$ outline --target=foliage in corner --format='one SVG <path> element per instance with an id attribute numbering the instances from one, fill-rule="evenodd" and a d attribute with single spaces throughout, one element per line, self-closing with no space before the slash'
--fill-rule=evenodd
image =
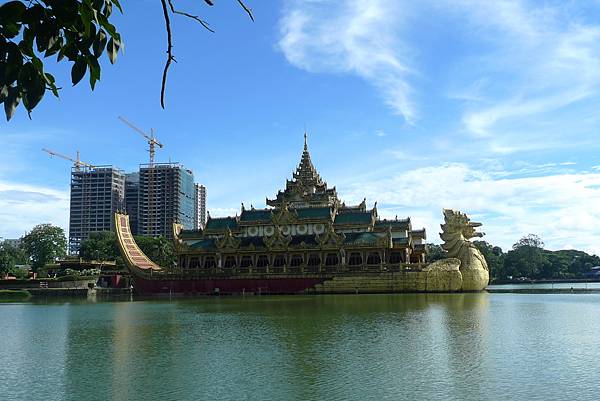
<path id="1" fill-rule="evenodd" d="M 7 120 L 10 120 L 19 104 L 23 104 L 29 115 L 42 99 L 48 89 L 58 98 L 60 88 L 56 84 L 54 76 L 44 70 L 44 59 L 55 55 L 58 62 L 66 59 L 72 63 L 71 74 L 71 83 L 76 86 L 88 72 L 90 86 L 92 90 L 102 74 L 99 59 L 105 51 L 111 64 L 116 61 L 118 51 L 122 46 L 122 40 L 120 35 L 109 21 L 114 6 L 122 12 L 121 6 L 118 0 L 38 0 L 34 1 L 10 1 L 0 6 L 0 104 L 3 103 Z"/>

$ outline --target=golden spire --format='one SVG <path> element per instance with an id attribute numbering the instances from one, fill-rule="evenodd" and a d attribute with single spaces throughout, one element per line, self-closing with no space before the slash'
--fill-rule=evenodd
<path id="1" fill-rule="evenodd" d="M 304 136 L 304 149 L 305 151 L 309 150 L 307 148 L 307 134 L 305 129 Z"/>

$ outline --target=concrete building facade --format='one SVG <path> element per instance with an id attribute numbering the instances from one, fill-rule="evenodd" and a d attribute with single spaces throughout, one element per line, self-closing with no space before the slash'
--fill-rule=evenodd
<path id="1" fill-rule="evenodd" d="M 185 229 L 194 229 L 196 220 L 195 213 L 196 208 L 195 203 L 196 198 L 194 180 L 192 171 L 185 168 L 178 163 L 164 163 L 151 165 L 141 165 L 139 172 L 138 208 L 137 212 L 138 220 L 137 224 L 138 234 L 150 236 L 164 236 L 171 239 L 173 223 L 182 224 Z"/>
<path id="2" fill-rule="evenodd" d="M 195 229 L 204 229 L 206 222 L 206 197 L 207 195 L 205 186 L 200 184 L 195 184 Z"/>
<path id="3" fill-rule="evenodd" d="M 69 253 L 78 253 L 81 242 L 87 238 L 91 232 L 114 231 L 114 213 L 123 210 L 125 205 L 125 176 L 122 171 L 111 166 L 102 166 L 91 168 L 73 168 L 71 176 L 70 214 L 69 233 Z"/>
<path id="4" fill-rule="evenodd" d="M 125 174 L 125 211 L 129 216 L 130 226 L 133 234 L 136 235 L 138 234 L 138 212 L 139 190 L 139 172 L 132 173 Z"/>

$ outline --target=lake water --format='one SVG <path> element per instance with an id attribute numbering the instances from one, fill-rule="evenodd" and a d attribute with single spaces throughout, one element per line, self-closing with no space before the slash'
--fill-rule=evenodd
<path id="1" fill-rule="evenodd" d="M 535 400 L 596 400 L 600 395 L 600 294 L 422 294 L 213 298 L 125 302 L 92 302 L 0 304 L 0 400 L 189 400 L 244 399 L 261 400 L 329 399 L 382 400 L 386 399 Z"/>

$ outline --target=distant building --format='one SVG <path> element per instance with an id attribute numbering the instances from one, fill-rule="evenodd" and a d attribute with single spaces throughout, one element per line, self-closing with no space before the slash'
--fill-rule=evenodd
<path id="1" fill-rule="evenodd" d="M 5 239 L 1 242 L 5 245 L 11 246 L 13 248 L 19 248 L 21 244 L 21 239 Z"/>
<path id="2" fill-rule="evenodd" d="M 78 252 L 82 241 L 88 238 L 89 233 L 103 231 L 114 231 L 113 213 L 125 209 L 125 176 L 122 171 L 111 166 L 102 166 L 92 168 L 73 168 L 71 176 L 70 220 L 69 227 L 69 252 L 73 254 Z"/>
<path id="3" fill-rule="evenodd" d="M 206 189 L 205 185 L 195 184 L 195 220 L 194 229 L 203 229 L 206 223 Z"/>
<path id="4" fill-rule="evenodd" d="M 590 271 L 583 274 L 583 277 L 588 278 L 592 278 L 597 279 L 595 278 L 600 278 L 600 266 L 595 266 L 590 268 Z"/>
<path id="5" fill-rule="evenodd" d="M 195 213 L 195 188 L 193 174 L 191 170 L 186 169 L 178 163 L 163 163 L 165 164 L 140 165 L 139 177 L 138 208 L 137 212 L 138 220 L 138 234 L 150 236 L 164 236 L 168 238 L 172 238 L 173 223 L 179 223 L 186 229 L 194 229 L 196 220 Z"/>
<path id="6" fill-rule="evenodd" d="M 126 212 L 129 216 L 130 226 L 133 234 L 136 235 L 138 234 L 138 218 L 139 184 L 139 172 L 129 173 L 125 175 L 125 208 Z"/>

